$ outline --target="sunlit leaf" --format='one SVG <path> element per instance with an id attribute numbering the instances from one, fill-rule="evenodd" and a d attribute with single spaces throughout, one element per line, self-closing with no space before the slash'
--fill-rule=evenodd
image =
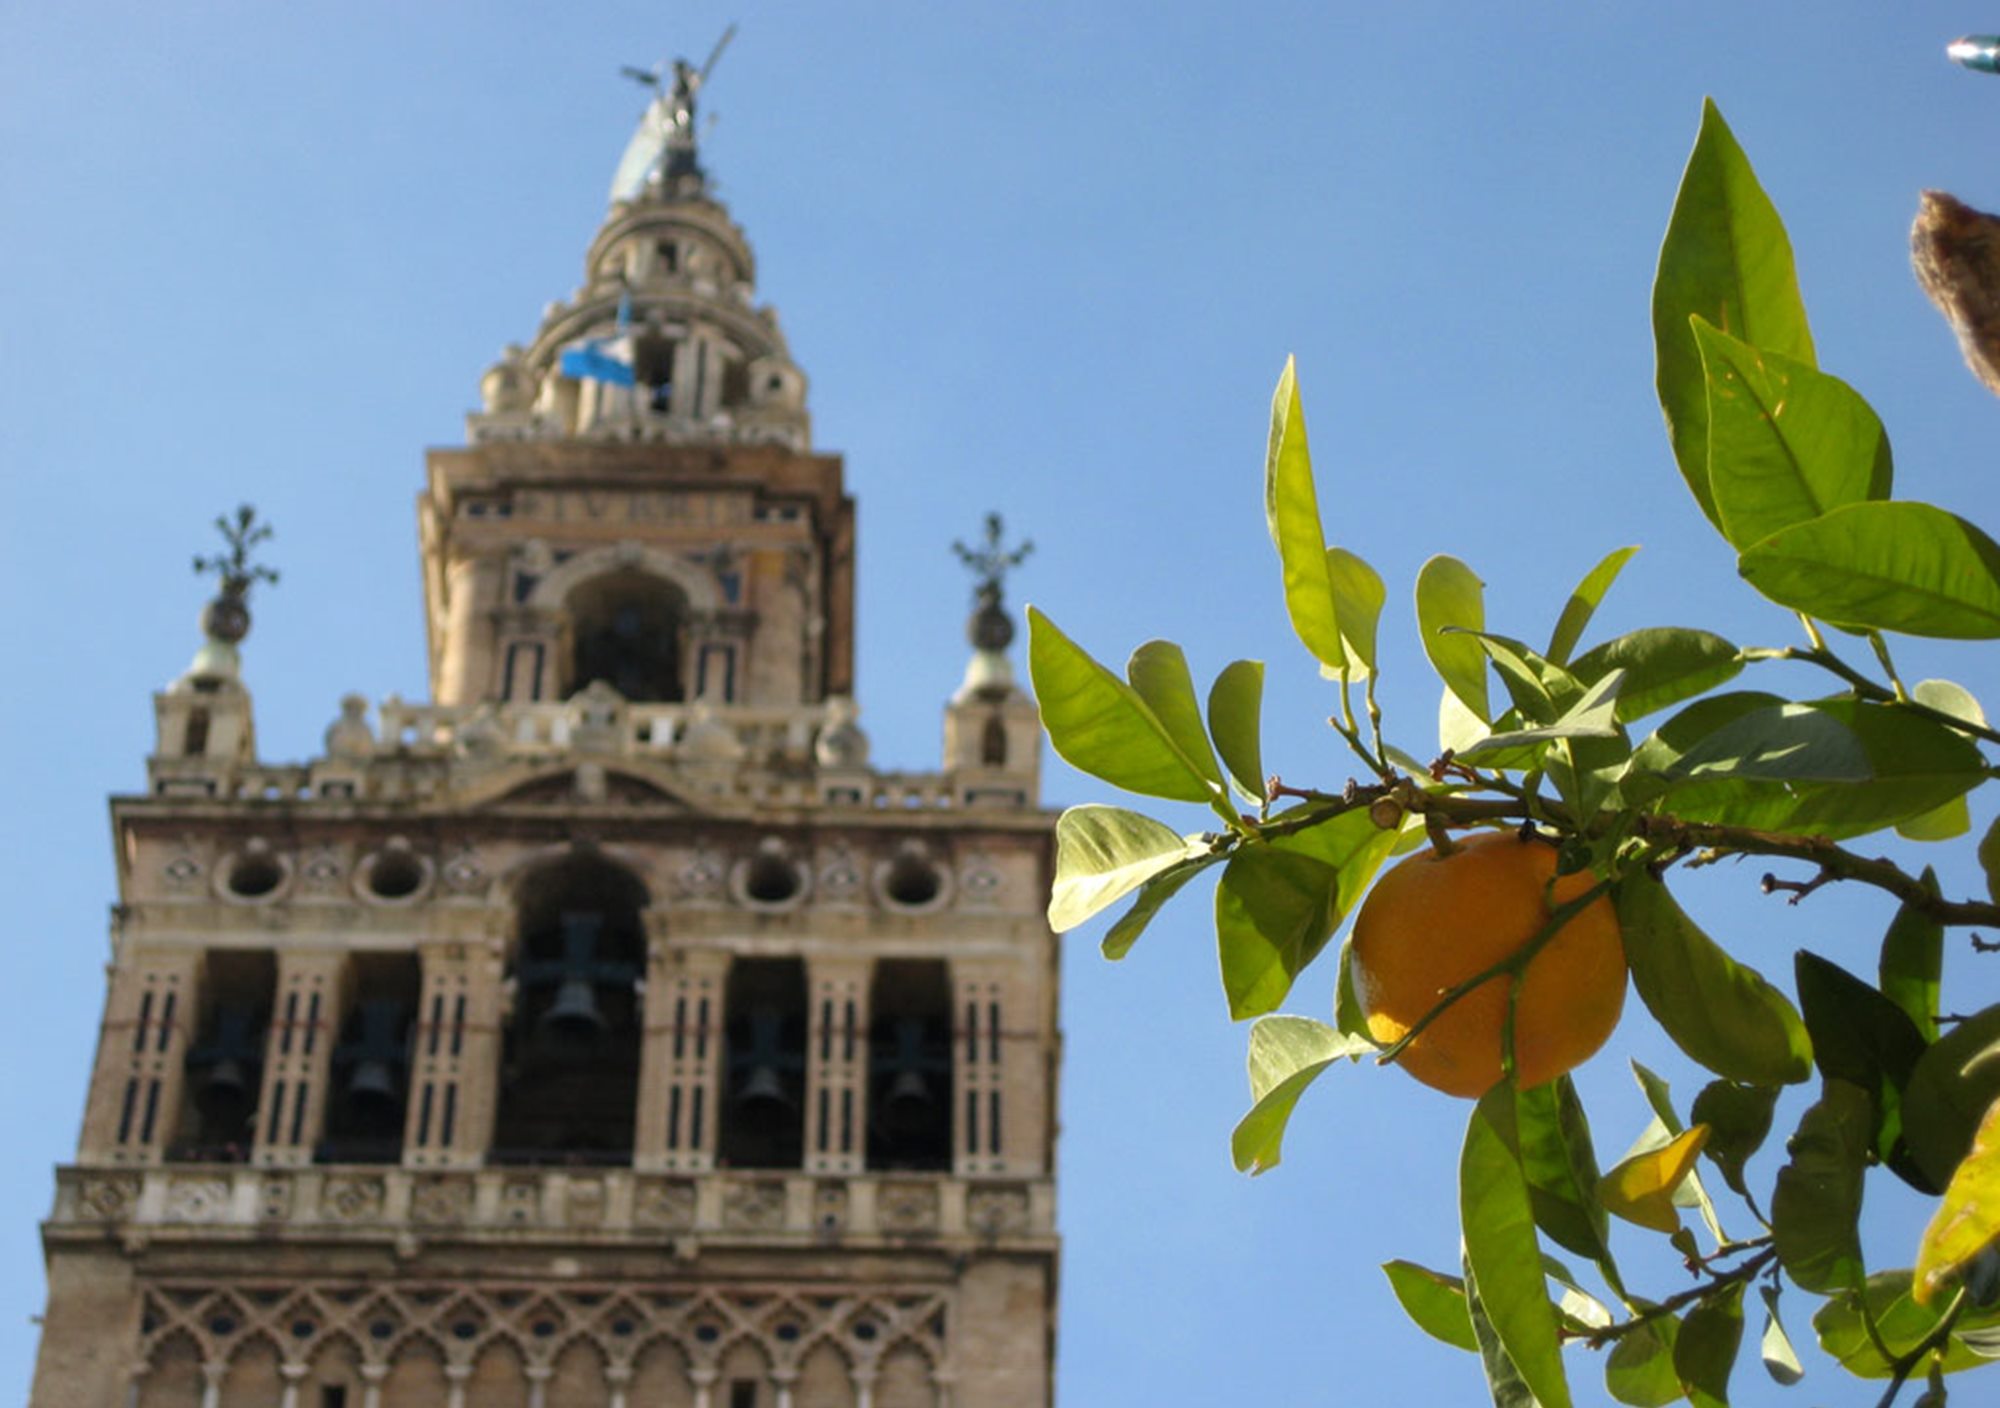
<path id="1" fill-rule="evenodd" d="M 1781 529 L 1850 503 L 1887 498 L 1892 476 L 1889 441 L 1872 407 L 1845 382 L 1779 353 L 1754 347 L 1696 317 L 1693 326 L 1708 382 L 1708 462 L 1710 487 L 1726 538 L 1741 550 Z"/>
<path id="2" fill-rule="evenodd" d="M 1968 1264 L 2000 1241 L 2000 1098 L 1989 1106 L 1967 1153 L 1953 1173 L 1940 1204 L 1922 1238 L 1914 1276 L 1914 1295 L 1919 1303 L 1931 1306 L 1945 1289 L 1962 1281 Z"/>
<path id="3" fill-rule="evenodd" d="M 1473 633 L 1484 629 L 1483 583 L 1464 562 L 1446 555 L 1435 556 L 1422 564 L 1414 590 L 1420 638 L 1429 660 L 1452 694 L 1481 722 L 1490 720 L 1486 657 Z"/>
<path id="4" fill-rule="evenodd" d="M 1338 955 L 1335 1003 L 1335 1027 L 1345 1035 L 1371 1039 L 1364 1011 L 1361 1006 L 1354 982 L 1352 959 L 1352 937 L 1342 942 Z"/>
<path id="5" fill-rule="evenodd" d="M 1775 1247 L 1784 1270 L 1801 1289 L 1829 1294 L 1862 1285 L 1863 1267 L 1858 1224 L 1862 1201 L 1863 1177 L 1869 1150 L 1870 1103 L 1867 1092 L 1842 1080 L 1825 1081 L 1820 1100 L 1806 1111 L 1788 1145 L 1790 1159 L 1777 1176 L 1771 1210 Z"/>
<path id="6" fill-rule="evenodd" d="M 1512 1082 L 1504 1081 L 1484 1096 L 1472 1112 L 1459 1165 L 1460 1218 L 1467 1262 L 1482 1305 L 1498 1344 L 1543 1408 L 1568 1408 L 1570 1397 L 1560 1355 L 1556 1315 L 1547 1295 L 1528 1189 L 1518 1155 L 1506 1136 L 1514 1122 Z"/>
<path id="7" fill-rule="evenodd" d="M 1274 394 L 1264 480 L 1267 521 L 1280 556 L 1287 613 L 1300 640 L 1321 664 L 1338 670 L 1345 660 L 1334 595 L 1327 573 L 1326 541 L 1318 506 L 1294 359 L 1288 358 Z"/>
<path id="8" fill-rule="evenodd" d="M 1953 639 L 2000 638 L 2000 546 L 1970 521 L 1920 502 L 1867 502 L 1848 505 L 1779 531 L 1742 550 L 1738 572 L 1763 595 L 1780 604 L 1837 625 Z"/>
<path id="9" fill-rule="evenodd" d="M 1930 810 L 1895 823 L 1898 834 L 1912 841 L 1935 843 L 1950 840 L 1969 833 L 1971 826 L 1970 808 L 1964 796 L 1957 796 Z"/>
<path id="10" fill-rule="evenodd" d="M 1182 861 L 1150 878 L 1140 888 L 1135 902 L 1107 931 L 1101 943 L 1103 957 L 1115 961 L 1124 958 L 1163 906 L 1200 872 L 1223 859 L 1222 854 L 1218 853 Z"/>
<path id="11" fill-rule="evenodd" d="M 1181 752 L 1162 723 L 1131 686 L 1116 677 L 1063 634 L 1035 606 L 1028 607 L 1030 670 L 1043 724 L 1056 752 L 1076 768 L 1133 793 L 1203 803 L 1213 796 L 1213 787 Z"/>
<path id="12" fill-rule="evenodd" d="M 1464 1263 L 1464 1279 L 1468 1312 L 1487 1382 L 1489 1398 L 1494 1408 L 1544 1408 L 1503 1343 L 1480 1294 L 1475 1274 L 1468 1258 Z"/>
<path id="13" fill-rule="evenodd" d="M 1266 799 L 1266 782 L 1261 759 L 1261 708 L 1265 666 L 1262 661 L 1238 660 L 1225 667 L 1213 684 L 1207 700 L 1208 727 L 1225 768 L 1240 791 L 1252 802 L 1261 805 Z"/>
<path id="14" fill-rule="evenodd" d="M 1397 1299 L 1413 1322 L 1431 1336 L 1454 1347 L 1474 1352 L 1479 1349 L 1468 1308 L 1464 1281 L 1404 1260 L 1393 1260 L 1382 1265 Z"/>
<path id="15" fill-rule="evenodd" d="M 1621 882 L 1615 896 L 1635 986 L 1651 1013 L 1686 1054 L 1716 1074 L 1750 1085 L 1781 1085 L 1805 1080 L 1810 1073 L 1811 1047 L 1802 1020 L 1785 996 L 1750 968 L 1736 962 L 1686 916 L 1664 885 L 1639 871 Z"/>
<path id="16" fill-rule="evenodd" d="M 1308 1017 L 1272 1016 L 1257 1020 L 1251 1031 L 1248 1060 L 1253 1107 L 1238 1124 L 1232 1136 L 1232 1153 L 1237 1170 L 1257 1175 L 1279 1165 L 1283 1135 L 1292 1112 L 1303 1092 L 1328 1066 L 1343 1058 L 1353 1059 L 1374 1052 L 1375 1045 L 1364 1038 L 1352 1037 Z"/>
<path id="17" fill-rule="evenodd" d="M 1703 1088 L 1693 1103 L 1689 1117 L 1697 1124 L 1707 1124 L 1711 1132 L 1703 1153 L 1718 1166 L 1727 1185 L 1741 1196 L 1749 1196 L 1743 1173 L 1748 1160 L 1760 1147 L 1769 1133 L 1778 1092 L 1777 1087 L 1746 1085 L 1727 1080 L 1715 1080 Z"/>
<path id="18" fill-rule="evenodd" d="M 1766 1285 L 1760 1290 L 1766 1309 L 1766 1320 L 1760 1344 L 1760 1356 L 1765 1367 L 1772 1379 L 1781 1385 L 1790 1386 L 1804 1378 L 1804 1370 L 1780 1317 L 1779 1310 L 1780 1293 L 1776 1286 Z"/>
<path id="19" fill-rule="evenodd" d="M 1673 1349 L 1674 1370 L 1697 1408 L 1727 1404 L 1728 1384 L 1741 1344 L 1744 1328 L 1742 1311 L 1743 1285 L 1739 1280 L 1704 1298 L 1686 1315 Z"/>
<path id="20" fill-rule="evenodd" d="M 1920 907 L 1907 903 L 1899 908 L 1884 938 L 1878 967 L 1880 991 L 1908 1015 L 1926 1044 L 1937 1039 L 1943 940 L 1943 924 Z M 1935 871 L 1925 868 L 1921 882 L 1934 894 L 1938 892 Z"/>
<path id="21" fill-rule="evenodd" d="M 1654 627 L 1627 633 L 1593 648 L 1575 661 L 1570 670 L 1578 680 L 1588 684 L 1616 670 L 1625 671 L 1625 682 L 1620 691 L 1617 706 L 1617 721 L 1625 724 L 1717 687 L 1740 673 L 1742 667 L 1737 646 L 1710 632 L 1679 627 Z"/>
<path id="22" fill-rule="evenodd" d="M 1566 665 L 1589 621 L 1623 567 L 1639 550 L 1637 546 L 1627 546 L 1614 551 L 1598 562 L 1578 585 L 1567 600 L 1554 629 L 1545 655 L 1553 664 Z"/>
<path id="23" fill-rule="evenodd" d="M 1588 1121 L 1570 1076 L 1566 1075 L 1516 1094 L 1514 1128 L 1501 1131 L 1518 1151 L 1536 1225 L 1557 1244 L 1594 1262 L 1615 1290 L 1622 1283 L 1612 1256 L 1605 1210 L 1597 1198 L 1598 1168 Z M 1496 1107 L 1494 1117 L 1504 1119 L 1505 1111 Z"/>
<path id="24" fill-rule="evenodd" d="M 1127 663 L 1128 680 L 1182 755 L 1203 779 L 1219 790 L 1224 782 L 1206 731 L 1183 650 L 1171 641 L 1153 640 L 1138 646 Z"/>
<path id="25" fill-rule="evenodd" d="M 1376 669 L 1378 623 L 1387 596 L 1383 580 L 1371 565 L 1352 552 L 1335 546 L 1326 550 L 1326 571 L 1335 600 L 1337 616 L 1348 659 L 1346 675 L 1357 682 Z"/>
<path id="26" fill-rule="evenodd" d="M 1216 891 L 1215 918 L 1222 977 L 1231 1017 L 1238 1020 L 1271 1012 L 1282 1002 L 1298 973 L 1320 952 L 1338 924 L 1339 871 L 1312 857 L 1263 844 L 1240 847 L 1228 862 Z"/>
<path id="27" fill-rule="evenodd" d="M 1077 926 L 1165 870 L 1208 849 L 1199 839 L 1188 840 L 1156 820 L 1118 807 L 1087 805 L 1067 809 L 1057 821 L 1055 874 L 1048 911 L 1049 925 L 1059 933 Z"/>
<path id="28" fill-rule="evenodd" d="M 1813 1325 L 1821 1347 L 1851 1373 L 1864 1378 L 1889 1378 L 1892 1368 L 1868 1332 L 1859 1309 L 1864 1298 L 1881 1337 L 1892 1355 L 1901 1357 L 1914 1349 L 1935 1330 L 1944 1307 L 1919 1305 L 1912 1293 L 1913 1272 L 1906 1269 L 1876 1273 L 1867 1278 L 1865 1291 L 1849 1291 L 1828 1301 L 1813 1317 Z M 1993 1357 L 1978 1350 L 2000 1321 L 2000 1310 L 1982 1309 L 1962 1313 L 1945 1345 L 1941 1368 L 1948 1374 L 1991 1364 Z"/>
<path id="29" fill-rule="evenodd" d="M 1903 1092 L 1904 1137 L 1917 1163 L 1939 1189 L 1947 1186 L 1956 1167 L 1970 1148 L 1979 1124 L 1993 1100 L 2000 1097 L 2000 1004 L 1976 1011 L 1930 1045 L 1917 1063 Z"/>
<path id="30" fill-rule="evenodd" d="M 1546 725 L 1495 733 L 1465 749 L 1458 755 L 1463 762 L 1479 761 L 1515 748 L 1562 739 L 1614 739 L 1620 736 L 1615 713 L 1617 700 L 1624 681 L 1622 672 L 1614 670 L 1597 681 L 1562 715 Z"/>
<path id="31" fill-rule="evenodd" d="M 1683 176 L 1661 252 L 1652 301 L 1657 386 L 1675 457 L 1686 483 L 1710 521 L 1722 527 L 1709 484 L 1707 388 L 1690 320 L 1692 314 L 1747 342 L 1811 364 L 1815 358 L 1788 242 L 1781 220 L 1715 105 L 1705 101 L 1700 131 Z"/>
<path id="32" fill-rule="evenodd" d="M 2000 818 L 1996 818 L 1982 838 L 1977 850 L 1977 856 L 1985 876 L 1989 897 L 1994 903 L 2000 903 Z"/>
<path id="33" fill-rule="evenodd" d="M 1708 1137 L 1708 1126 L 1698 1124 L 1684 1131 L 1660 1149 L 1624 1159 L 1600 1179 L 1597 1192 L 1604 1209 L 1635 1224 L 1670 1234 L 1680 1227 L 1680 1217 L 1674 1205 L 1674 1195 L 1695 1167 L 1697 1158 Z"/>
<path id="34" fill-rule="evenodd" d="M 1987 722 L 1984 710 L 1975 696 L 1963 687 L 1949 680 L 1937 679 L 1925 679 L 1912 686 L 1910 693 L 1915 701 L 1975 727 L 1984 727 Z"/>

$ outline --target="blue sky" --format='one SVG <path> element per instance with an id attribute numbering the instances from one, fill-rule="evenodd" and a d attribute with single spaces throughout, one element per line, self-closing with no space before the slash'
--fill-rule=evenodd
<path id="1" fill-rule="evenodd" d="M 1907 271 L 1906 231 L 1922 187 L 2000 207 L 2000 82 L 1950 67 L 1943 44 L 2000 19 L 1975 5 L 917 5 L 110 5 L 77 0 L 0 11 L 0 567 L 7 589 L 4 836 L 13 903 L 3 1105 L 15 1146 L 0 1175 L 0 1399 L 23 1394 L 42 1291 L 32 1225 L 73 1142 L 100 999 L 111 872 L 103 799 L 141 784 L 153 691 L 185 665 L 203 592 L 186 570 L 214 512 L 249 497 L 277 524 L 282 587 L 263 596 L 245 656 L 267 758 L 310 755 L 344 692 L 424 694 L 413 506 L 425 446 L 458 443 L 481 369 L 573 286 L 641 96 L 615 69 L 707 47 L 732 18 L 742 29 L 709 90 L 709 156 L 811 385 L 817 444 L 844 453 L 860 509 L 860 703 L 882 765 L 934 765 L 941 705 L 963 666 L 964 581 L 946 546 L 997 507 L 1038 546 L 1017 590 L 1108 660 L 1155 634 L 1180 639 L 1203 677 L 1240 655 L 1270 661 L 1266 760 L 1294 783 L 1337 786 L 1349 771 L 1321 720 L 1332 703 L 1285 626 L 1257 486 L 1269 392 L 1286 353 L 1298 354 L 1329 531 L 1390 582 L 1384 698 L 1394 737 L 1430 749 L 1437 688 L 1417 648 L 1408 587 L 1431 552 L 1456 552 L 1481 571 L 1498 629 L 1539 638 L 1574 580 L 1612 546 L 1642 543 L 1598 629 L 1685 623 L 1755 644 L 1789 644 L 1788 622 L 1746 589 L 1674 474 L 1652 394 L 1647 295 L 1658 242 L 1704 94 L 1717 97 L 1790 226 L 1822 362 L 1872 399 L 1896 443 L 1899 492 L 1989 520 L 1996 417 Z M 1229 1170 L 1225 1139 L 1244 1106 L 1243 1031 L 1225 1019 L 1202 897 L 1193 891 L 1123 965 L 1105 964 L 1090 930 L 1066 942 L 1061 1392 L 1066 1404 L 1478 1400 L 1478 1367 L 1404 1323 L 1374 1266 L 1391 1257 L 1454 1261 L 1453 1168 L 1464 1109 L 1389 1072 L 1340 1071 L 1306 1100 L 1280 1170 L 1252 1182 Z M 1787 910 L 1740 870 L 1708 875 L 1693 897 L 1710 928 L 1781 979 L 1804 942 L 1866 970 L 1888 911 L 1869 896 L 1825 893 Z M 1614 1156 L 1645 1122 L 1621 1060 L 1637 1054 L 1692 1093 L 1698 1078 L 1640 1018 L 1583 1075 L 1601 1146 Z M 1906 1264 L 1921 1212 L 1870 1180 L 1870 1236 L 1879 1265 Z M 1906 673 L 1950 675 L 2000 705 L 1990 650 L 1909 650 Z M 2000 970 L 1955 950 L 1946 1000 L 1963 1011 L 2000 998 Z M 1801 1393 L 1827 1405 L 1872 1402 L 1873 1392 L 1823 1372 Z M 1050 802 L 1101 799 L 1104 789 L 1053 763 Z M 1291 1010 L 1324 1013 L 1331 970 L 1302 980 Z M 1738 1402 L 1783 1401 L 1748 1361 Z M 1581 1401 L 1599 1401 L 1596 1363 L 1577 1356 Z"/>

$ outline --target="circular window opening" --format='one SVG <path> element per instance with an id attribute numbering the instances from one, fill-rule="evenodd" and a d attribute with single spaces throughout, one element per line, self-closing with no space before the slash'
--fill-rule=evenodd
<path id="1" fill-rule="evenodd" d="M 940 870 L 924 856 L 906 850 L 890 862 L 883 880 L 883 893 L 892 904 L 905 908 L 926 908 L 936 903 L 942 894 L 943 880 Z"/>
<path id="2" fill-rule="evenodd" d="M 231 894 L 248 899 L 264 898 L 275 892 L 284 880 L 285 872 L 278 860 L 265 852 L 252 852 L 237 857 L 228 869 L 226 884 Z"/>
<path id="3" fill-rule="evenodd" d="M 369 862 L 366 883 L 371 894 L 380 899 L 392 901 L 406 899 L 416 894 L 428 879 L 424 863 L 414 854 L 404 849 L 390 849 L 376 854 Z"/>
<path id="4" fill-rule="evenodd" d="M 761 852 L 749 861 L 744 877 L 744 893 L 754 903 L 772 905 L 785 903 L 798 895 L 801 887 L 801 878 L 797 867 L 783 855 L 766 852 Z"/>
<path id="5" fill-rule="evenodd" d="M 865 1342 L 874 1340 L 878 1334 L 878 1328 L 873 1322 L 863 1321 L 855 1325 L 853 1332 L 856 1338 Z"/>
<path id="6" fill-rule="evenodd" d="M 696 1327 L 694 1333 L 696 1339 L 703 1343 L 712 1343 L 720 1338 L 720 1328 L 714 1324 L 704 1323 Z"/>

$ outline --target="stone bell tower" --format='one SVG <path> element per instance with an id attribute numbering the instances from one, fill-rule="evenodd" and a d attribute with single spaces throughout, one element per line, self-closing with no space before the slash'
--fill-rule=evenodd
<path id="1" fill-rule="evenodd" d="M 75 1164 L 61 1168 L 45 1236 L 50 1288 L 33 1408 L 1020 1408 L 1050 1401 L 1056 1290 L 1053 1149 L 1058 1061 L 1056 944 L 1041 915 L 1051 867 L 1051 821 L 1038 805 L 1038 719 L 1010 671 L 999 522 L 965 559 L 980 578 L 971 665 L 945 709 L 945 755 L 934 773 L 876 770 L 852 701 L 854 516 L 839 457 L 811 449 L 805 379 L 754 287 L 753 255 L 698 162 L 692 117 L 705 70 L 678 63 L 641 117 L 577 291 L 485 375 L 465 447 L 432 451 L 419 504 L 432 701 L 344 699 L 319 759 L 284 765 L 257 757 L 246 637 L 260 529 L 247 509 L 233 520 L 195 662 L 154 700 L 159 731 L 144 793 L 113 799 L 119 885 L 106 1006 Z"/>

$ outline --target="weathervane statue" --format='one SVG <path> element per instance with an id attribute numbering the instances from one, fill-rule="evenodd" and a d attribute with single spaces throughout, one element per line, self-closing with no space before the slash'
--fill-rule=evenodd
<path id="1" fill-rule="evenodd" d="M 1001 549 L 1005 523 L 998 512 L 986 514 L 984 543 L 975 549 L 961 541 L 953 541 L 952 550 L 962 564 L 975 574 L 975 609 L 968 626 L 968 635 L 975 648 L 987 651 L 1004 651 L 1013 639 L 1014 627 L 1002 604 L 1003 587 L 1006 574 L 1023 563 L 1033 550 L 1033 542 L 1027 539 L 1010 551 Z"/>
<path id="2" fill-rule="evenodd" d="M 650 188 L 686 177 L 698 182 L 704 178 L 697 159 L 696 103 L 699 93 L 737 29 L 731 23 L 699 70 L 683 57 L 671 60 L 672 84 L 667 83 L 665 61 L 649 69 L 623 65 L 621 73 L 656 94 L 645 111 L 615 174 L 611 194 L 613 202 L 636 200 Z"/>

